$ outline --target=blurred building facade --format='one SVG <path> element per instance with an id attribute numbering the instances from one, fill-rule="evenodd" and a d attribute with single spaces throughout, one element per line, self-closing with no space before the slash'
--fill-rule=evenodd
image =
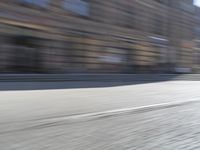
<path id="1" fill-rule="evenodd" d="M 193 4 L 193 0 L 96 0 L 1 0 L 0 5 L 0 49 L 1 53 L 0 58 L 0 72 L 5 73 L 15 72 L 26 73 L 40 72 L 47 73 L 134 73 L 157 72 L 170 72 L 184 70 L 189 72 L 199 68 L 194 66 L 198 64 L 194 43 L 197 41 L 198 16 L 198 10 Z"/>
<path id="2" fill-rule="evenodd" d="M 195 25 L 196 23 L 195 30 L 195 50 L 194 48 L 195 52 L 195 57 L 194 59 L 195 63 L 194 67 L 196 72 L 199 73 L 200 73 L 200 8 L 198 7 L 196 7 L 195 10 L 195 15 L 196 13 L 195 18 Z"/>

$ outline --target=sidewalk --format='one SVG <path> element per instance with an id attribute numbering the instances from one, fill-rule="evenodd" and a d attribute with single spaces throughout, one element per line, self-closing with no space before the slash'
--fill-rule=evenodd
<path id="1" fill-rule="evenodd" d="M 64 120 L 60 122 L 54 122 L 50 124 L 45 124 L 38 126 L 33 126 L 30 128 L 13 132 L 8 132 L 0 135 L 0 144 L 1 150 L 47 150 L 199 150 L 200 146 L 200 122 L 199 103 L 194 105 L 189 105 L 147 112 L 136 114 L 123 115 L 107 117 L 86 121 L 78 121 L 74 123 L 69 123 Z"/>
<path id="2" fill-rule="evenodd" d="M 149 113 L 139 113 L 138 116 L 134 115 L 126 116 L 117 116 L 106 119 L 108 117 L 103 117 L 96 120 L 86 122 L 72 123 L 65 120 L 66 117 L 84 114 L 114 110 L 120 109 L 133 108 L 179 101 L 189 101 L 200 100 L 200 81 L 176 81 L 154 82 L 146 84 L 137 84 L 129 82 L 123 85 L 106 87 L 100 87 L 92 88 L 97 84 L 103 84 L 103 82 L 80 82 L 69 82 L 78 86 L 82 84 L 92 85 L 93 87 L 81 88 L 56 89 L 59 84 L 69 84 L 68 82 L 0 82 L 0 88 L 15 86 L 17 87 L 22 86 L 26 87 L 30 86 L 32 88 L 36 86 L 36 90 L 0 91 L 0 146 L 3 150 L 12 149 L 20 150 L 23 149 L 53 149 L 67 149 L 71 150 L 85 148 L 89 148 L 98 150 L 103 149 L 107 150 L 116 149 L 124 149 L 114 142 L 123 142 L 119 145 L 126 146 L 129 144 L 136 144 L 128 146 L 146 150 L 150 145 L 152 149 L 163 149 L 163 143 L 168 143 L 168 149 L 173 149 L 177 146 L 170 144 L 170 140 L 165 139 L 170 135 L 174 140 L 177 137 L 183 139 L 181 143 L 185 146 L 190 146 L 184 140 L 184 136 L 178 137 L 185 133 L 185 129 L 188 125 L 187 121 L 192 124 L 196 123 L 191 116 L 196 116 L 195 119 L 198 120 L 199 114 L 198 112 L 199 104 L 191 107 L 187 105 L 183 107 L 175 107 L 171 109 L 165 109 L 153 111 Z M 140 139 L 146 143 L 147 147 L 144 147 L 144 143 L 140 143 L 140 141 L 135 141 L 139 136 L 148 135 L 153 135 L 152 138 L 142 138 Z M 49 84 L 55 88 L 43 90 L 37 89 L 38 86 L 44 86 L 44 83 L 48 88 Z M 178 128 L 177 121 L 180 125 L 184 125 L 180 131 L 170 133 Z M 190 129 L 188 129 L 187 139 L 190 139 Z M 96 145 L 95 138 L 99 138 L 100 143 Z M 156 133 L 166 135 L 163 138 Z M 199 135 L 199 130 L 192 135 Z M 198 125 L 193 128 L 199 128 Z M 132 140 L 129 142 L 123 140 Z M 185 112 L 187 109 L 190 113 Z M 182 115 L 177 114 L 179 111 Z M 151 133 L 150 129 L 155 132 Z M 114 84 L 114 81 L 109 84 Z M 199 147 L 199 144 L 194 145 Z M 112 144 L 116 145 L 114 148 Z M 149 139 L 152 141 L 148 142 Z M 159 141 L 161 139 L 164 141 Z"/>
<path id="3" fill-rule="evenodd" d="M 34 90 L 6 91 L 0 91 L 0 114 L 1 122 L 10 121 L 22 121 L 56 117 L 68 116 L 73 115 L 106 111 L 120 109 L 138 107 L 180 101 L 189 101 L 196 100 L 200 99 L 200 81 L 169 81 L 167 82 L 160 82 L 145 84 L 139 84 L 127 85 L 111 87 L 89 88 L 85 88 L 44 90 Z M 12 83 L 14 87 L 24 83 L 18 83 Z M 54 82 L 55 86 L 62 83 L 59 82 Z M 38 86 L 44 83 L 37 83 Z M 77 85 L 82 83 L 76 82 Z M 6 86 L 7 82 L 2 85 Z M 66 84 L 69 82 L 63 83 L 61 84 Z M 31 85 L 34 87 L 35 85 Z"/>

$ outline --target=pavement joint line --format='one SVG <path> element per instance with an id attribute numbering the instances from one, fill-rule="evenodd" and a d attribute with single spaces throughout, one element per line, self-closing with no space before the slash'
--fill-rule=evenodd
<path id="1" fill-rule="evenodd" d="M 170 102 L 166 103 L 156 104 L 145 106 L 136 107 L 128 108 L 117 109 L 105 111 L 91 113 L 87 113 L 83 114 L 75 115 L 53 118 L 48 119 L 44 119 L 43 122 L 59 122 L 68 121 L 91 120 L 106 117 L 110 117 L 120 115 L 130 114 L 134 114 L 151 111 L 163 109 L 172 108 L 174 107 L 187 105 L 189 104 L 200 103 L 200 99 L 191 99 L 193 100 L 183 101 Z"/>
<path id="2" fill-rule="evenodd" d="M 90 121 L 103 118 L 110 117 L 120 116 L 124 115 L 141 113 L 145 113 L 147 112 L 159 110 L 171 108 L 181 106 L 198 103 L 200 103 L 200 99 L 191 99 L 187 101 L 180 101 L 172 102 L 157 104 L 150 105 L 146 106 L 134 107 L 130 108 L 118 109 L 106 111 L 91 113 L 87 113 L 78 115 L 74 115 L 61 117 L 57 117 L 45 119 L 40 119 L 37 121 L 30 121 L 36 125 L 30 126 L 29 125 L 24 128 L 18 128 L 13 130 L 9 130 L 2 132 L 0 132 L 0 134 L 4 134 L 23 131 L 33 129 L 39 129 L 53 126 L 57 126 L 70 123 L 76 123 L 81 122 Z"/>

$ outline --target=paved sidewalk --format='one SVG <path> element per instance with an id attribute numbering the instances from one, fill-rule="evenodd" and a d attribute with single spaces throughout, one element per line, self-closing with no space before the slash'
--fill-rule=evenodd
<path id="1" fill-rule="evenodd" d="M 165 109 L 135 114 L 123 115 L 112 117 L 100 118 L 97 120 L 70 122 L 62 121 L 45 124 L 38 126 L 32 126 L 31 128 L 27 128 L 10 132 L 0 133 L 0 144 L 1 150 L 200 150 L 200 110 L 199 112 L 200 104 L 193 104 Z"/>
<path id="2" fill-rule="evenodd" d="M 30 126 L 29 122 L 36 120 L 40 120 L 50 118 L 56 118 L 73 115 L 106 111 L 111 110 L 145 106 L 150 105 L 172 102 L 181 101 L 200 100 L 200 81 L 172 81 L 168 82 L 162 82 L 145 84 L 141 84 L 101 88 L 93 88 L 71 89 L 49 90 L 20 91 L 0 91 L 0 130 L 11 130 L 20 129 L 21 127 Z M 53 84 L 59 84 L 58 82 Z"/>
<path id="3" fill-rule="evenodd" d="M 199 149 L 200 133 L 199 119 L 200 115 L 199 110 L 200 104 L 183 106 L 168 109 L 130 115 L 99 118 L 95 120 L 91 121 L 78 120 L 78 122 L 69 122 L 62 118 L 67 116 L 98 112 L 112 110 L 144 106 L 179 101 L 185 101 L 200 100 L 200 81 L 170 81 L 166 82 L 159 82 L 144 84 L 125 84 L 122 86 L 116 86 L 119 84 L 113 86 L 93 88 L 73 88 L 52 90 L 36 90 L 0 91 L 0 149 L 3 150 L 60 150 L 64 149 L 73 150 L 138 150 L 156 150 L 165 149 L 169 150 L 174 149 L 180 150 Z M 1 87 L 12 86 L 29 86 L 33 87 L 54 85 L 55 87 L 61 84 L 69 84 L 69 82 L 41 82 L 28 83 L 20 82 L 12 83 L 5 82 L 0 84 Z M 45 119 L 61 118 L 59 121 L 45 122 Z M 70 83 L 80 85 L 86 83 L 80 82 Z M 88 82 L 94 86 L 97 82 Z"/>

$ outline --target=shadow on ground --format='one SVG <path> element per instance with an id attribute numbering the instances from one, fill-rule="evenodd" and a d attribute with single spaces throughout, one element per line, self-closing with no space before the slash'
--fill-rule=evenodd
<path id="1" fill-rule="evenodd" d="M 116 76 L 112 78 L 111 77 L 107 78 L 98 78 L 92 79 L 86 78 L 88 79 L 83 79 L 79 78 L 79 80 L 69 80 L 67 81 L 63 79 L 63 80 L 58 79 L 50 80 L 36 80 L 30 81 L 32 80 L 27 80 L 23 81 L 23 80 L 18 81 L 16 80 L 11 82 L 7 81 L 6 82 L 2 81 L 0 81 L 0 91 L 7 91 L 26 90 L 36 90 L 65 89 L 69 89 L 88 88 L 98 88 L 113 87 L 130 85 L 143 84 L 161 82 L 173 80 L 176 80 L 177 76 L 178 75 L 155 75 L 147 76 L 149 75 L 143 76 L 145 75 L 137 76 L 139 75 L 135 76 L 128 76 L 118 77 Z"/>

